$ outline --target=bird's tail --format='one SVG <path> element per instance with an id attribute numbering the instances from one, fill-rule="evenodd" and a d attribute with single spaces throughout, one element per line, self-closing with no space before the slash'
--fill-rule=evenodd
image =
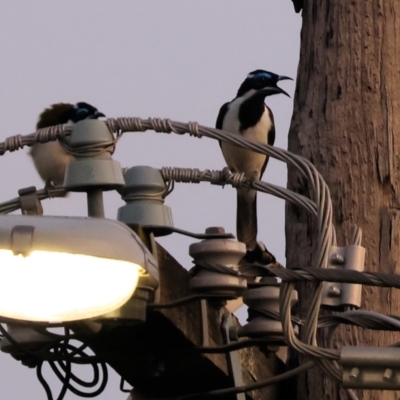
<path id="1" fill-rule="evenodd" d="M 247 250 L 253 250 L 257 245 L 257 192 L 254 190 L 246 188 L 237 189 L 237 237 L 239 241 L 245 243 Z"/>

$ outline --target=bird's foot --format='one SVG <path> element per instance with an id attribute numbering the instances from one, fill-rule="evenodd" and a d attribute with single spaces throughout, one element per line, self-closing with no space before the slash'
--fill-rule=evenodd
<path id="1" fill-rule="evenodd" d="M 251 250 L 247 250 L 246 255 L 241 259 L 241 264 L 252 264 L 267 265 L 271 265 L 278 264 L 274 255 L 268 251 L 265 245 L 261 242 L 257 242 L 257 244 L 255 248 Z"/>
<path id="2" fill-rule="evenodd" d="M 55 186 L 52 181 L 47 181 L 46 180 L 44 189 L 45 189 L 49 198 L 58 197 L 66 197 L 68 193 L 62 186 Z M 61 192 L 56 194 L 55 195 L 54 190 L 58 190 L 57 189 L 61 191 L 61 189 L 64 190 L 64 193 Z"/>
<path id="3" fill-rule="evenodd" d="M 45 187 L 43 187 L 47 190 L 55 189 L 55 187 L 53 183 L 51 182 L 53 181 L 46 181 L 45 183 Z"/>

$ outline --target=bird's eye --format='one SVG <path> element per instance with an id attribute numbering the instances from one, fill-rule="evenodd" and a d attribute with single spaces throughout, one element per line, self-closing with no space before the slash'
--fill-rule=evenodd
<path id="1" fill-rule="evenodd" d="M 89 111 L 85 108 L 78 108 L 76 111 L 76 115 L 80 117 L 82 117 L 89 114 Z"/>
<path id="2" fill-rule="evenodd" d="M 272 78 L 271 75 L 270 75 L 266 73 L 262 73 L 255 76 L 255 81 L 258 83 L 265 82 L 271 79 Z"/>
<path id="3" fill-rule="evenodd" d="M 87 109 L 83 108 L 79 108 L 76 110 L 76 114 L 79 116 L 87 115 L 90 112 Z"/>

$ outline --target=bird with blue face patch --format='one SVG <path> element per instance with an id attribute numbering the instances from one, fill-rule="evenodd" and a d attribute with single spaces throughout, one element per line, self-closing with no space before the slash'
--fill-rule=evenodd
<path id="1" fill-rule="evenodd" d="M 273 114 L 265 104 L 265 97 L 281 93 L 290 97 L 284 90 L 277 86 L 278 81 L 292 79 L 286 76 L 282 76 L 263 70 L 255 70 L 248 75 L 239 88 L 236 97 L 231 101 L 226 103 L 220 108 L 215 128 L 241 135 L 246 138 L 266 144 L 273 145 L 275 140 L 275 130 Z M 252 257 L 252 253 L 263 253 L 257 242 L 257 208 L 256 204 L 257 194 L 255 190 L 244 188 L 237 188 L 237 239 L 246 244 L 247 252 L 247 260 L 252 261 L 258 257 Z M 244 173 L 246 178 L 252 180 L 261 180 L 268 162 L 268 156 L 248 150 L 226 142 L 220 142 L 220 146 L 227 165 L 232 172 Z"/>
<path id="2" fill-rule="evenodd" d="M 73 156 L 69 154 L 63 149 L 58 140 L 46 143 L 35 143 L 29 153 L 32 157 L 35 166 L 40 176 L 46 184 L 46 187 L 63 186 L 65 171 L 67 166 L 71 161 Z M 59 103 L 51 105 L 40 114 L 36 127 L 38 129 L 54 126 L 61 124 L 74 123 L 87 119 L 95 119 L 106 116 L 90 104 L 84 102 L 80 102 L 74 105 L 66 103 Z"/>

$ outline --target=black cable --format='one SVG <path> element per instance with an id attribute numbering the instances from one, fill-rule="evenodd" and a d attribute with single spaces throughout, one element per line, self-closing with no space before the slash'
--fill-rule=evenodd
<path id="1" fill-rule="evenodd" d="M 71 376 L 71 364 L 72 363 L 68 362 L 66 363 L 67 367 L 65 372 L 65 376 L 62 381 L 63 382 L 61 390 L 58 397 L 57 396 L 57 400 L 63 400 L 67 391 Z M 66 338 L 62 344 L 60 349 L 61 353 L 68 354 L 68 350 L 67 347 L 69 343 L 70 332 L 68 328 L 65 328 L 65 336 Z"/>
<path id="2" fill-rule="evenodd" d="M 61 368 L 67 375 L 69 362 L 65 363 L 61 359 L 58 361 L 48 361 L 52 369 L 61 382 L 65 383 L 69 391 L 78 396 L 88 398 L 95 397 L 103 392 L 107 384 L 108 378 L 108 372 L 106 364 L 102 362 L 89 362 L 93 369 L 93 380 L 89 382 L 82 380 L 71 371 L 68 382 L 65 381 L 65 378 L 60 371 Z M 92 388 L 96 386 L 100 383 L 100 386 L 94 391 L 90 392 L 85 392 L 74 386 L 70 381 L 72 381 L 85 388 Z M 81 358 L 91 357 L 81 350 L 77 352 Z M 66 345 L 68 350 L 78 351 L 76 347 L 70 344 Z M 102 380 L 100 381 L 100 367 L 102 371 Z M 59 352 L 58 348 L 55 352 Z"/>
<path id="3" fill-rule="evenodd" d="M 120 381 L 120 385 L 119 388 L 121 392 L 125 393 L 129 393 L 133 390 L 131 389 L 125 389 L 124 387 L 124 383 L 126 382 L 124 378 L 121 377 Z"/>
<path id="4" fill-rule="evenodd" d="M 62 387 L 58 397 L 57 396 L 57 400 L 63 400 L 67 392 L 71 374 L 71 363 L 67 362 L 68 367 L 65 377 L 64 376 Z"/>
<path id="5" fill-rule="evenodd" d="M 71 374 L 71 380 L 81 386 L 86 388 L 90 388 L 96 386 L 100 379 L 100 374 L 99 369 L 96 363 L 90 363 L 93 368 L 93 379 L 90 383 L 81 379 L 74 374 Z M 69 361 L 64 362 L 63 360 L 59 360 L 55 362 L 50 360 L 49 363 L 52 368 L 54 372 L 61 381 L 63 377 L 61 373 L 57 365 L 58 365 L 65 373 L 68 367 Z M 67 347 L 70 349 L 70 346 Z"/>
<path id="6" fill-rule="evenodd" d="M 69 352 L 69 357 L 73 357 L 79 353 L 79 352 L 83 352 L 83 350 L 85 350 L 88 346 L 88 344 L 84 343 L 82 343 L 82 345 L 76 348 L 70 353 Z M 87 356 L 90 357 L 92 356 Z"/>
<path id="7" fill-rule="evenodd" d="M 48 400 L 53 400 L 53 398 L 51 390 L 47 382 L 44 378 L 42 374 L 42 369 L 43 361 L 42 361 L 37 365 L 36 370 L 36 374 L 38 379 L 46 393 L 47 399 Z"/>
<path id="8" fill-rule="evenodd" d="M 304 281 L 311 282 L 328 282 L 351 283 L 372 286 L 394 288 L 400 288 L 400 275 L 366 271 L 365 272 L 361 272 L 354 270 L 350 270 L 326 268 L 302 268 L 298 267 L 294 269 L 284 268 L 277 268 L 265 266 L 263 267 L 275 276 L 280 278 L 286 282 L 295 282 L 295 283 Z"/>
<path id="9" fill-rule="evenodd" d="M 69 357 L 73 352 L 67 355 L 61 355 L 57 356 L 49 351 L 44 352 L 43 350 L 44 348 L 53 349 L 55 344 L 51 343 L 43 346 L 40 350 L 32 351 L 24 347 L 11 336 L 4 327 L 0 323 L 0 331 L 7 340 L 20 351 L 30 356 L 34 359 L 42 361 L 55 361 L 59 360 L 68 361 L 72 363 L 79 364 L 89 364 L 93 362 L 99 362 L 97 356 L 90 356 L 86 355 L 85 358 Z M 87 345 L 80 346 L 83 348 L 87 347 Z M 71 335 L 71 338 L 75 337 Z"/>
<path id="10" fill-rule="evenodd" d="M 78 396 L 87 398 L 94 397 L 102 393 L 107 384 L 108 378 L 108 374 L 107 365 L 103 362 L 99 362 L 96 357 L 88 355 L 82 350 L 88 346 L 85 343 L 78 347 L 69 343 L 71 336 L 68 329 L 66 329 L 66 334 L 60 342 L 51 344 L 50 350 L 43 352 L 43 349 L 33 352 L 22 346 L 10 335 L 4 327 L 0 323 L 0 331 L 4 336 L 14 346 L 24 354 L 31 356 L 35 360 L 37 360 L 36 373 L 39 381 L 42 385 L 46 393 L 48 400 L 53 400 L 53 396 L 50 388 L 42 374 L 43 361 L 48 361 L 51 368 L 63 385 L 57 400 L 62 400 L 68 390 Z M 71 370 L 71 363 L 91 365 L 94 372 L 94 376 L 92 382 L 86 382 L 77 377 Z M 102 371 L 102 379 L 99 387 L 94 392 L 84 392 L 72 385 L 71 380 L 79 385 L 87 388 L 91 388 L 99 384 L 100 378 L 99 366 Z M 64 370 L 65 376 L 59 371 Z M 80 357 L 75 357 L 70 355 L 77 355 Z"/>
<path id="11" fill-rule="evenodd" d="M 171 398 L 168 400 L 194 400 L 196 399 L 203 400 L 209 397 L 220 396 L 226 396 L 224 395 L 243 393 L 251 391 L 265 387 L 270 385 L 275 384 L 283 380 L 291 378 L 311 368 L 314 366 L 314 362 L 312 361 L 304 364 L 298 367 L 286 372 L 267 379 L 262 381 L 256 382 L 252 384 L 245 385 L 223 389 L 214 390 L 207 392 L 193 394 L 177 397 Z"/>
<path id="12" fill-rule="evenodd" d="M 201 353 L 216 354 L 225 353 L 242 349 L 248 347 L 255 346 L 259 346 L 263 344 L 267 344 L 277 340 L 282 340 L 285 338 L 282 336 L 273 336 L 269 338 L 251 339 L 246 339 L 237 341 L 224 345 L 212 347 L 208 347 L 204 346 L 195 348 Z"/>
<path id="13" fill-rule="evenodd" d="M 149 304 L 148 303 L 147 308 L 153 309 L 172 308 L 182 306 L 191 302 L 204 299 L 227 299 L 227 295 L 207 294 L 194 294 L 170 302 L 168 303 Z"/>

